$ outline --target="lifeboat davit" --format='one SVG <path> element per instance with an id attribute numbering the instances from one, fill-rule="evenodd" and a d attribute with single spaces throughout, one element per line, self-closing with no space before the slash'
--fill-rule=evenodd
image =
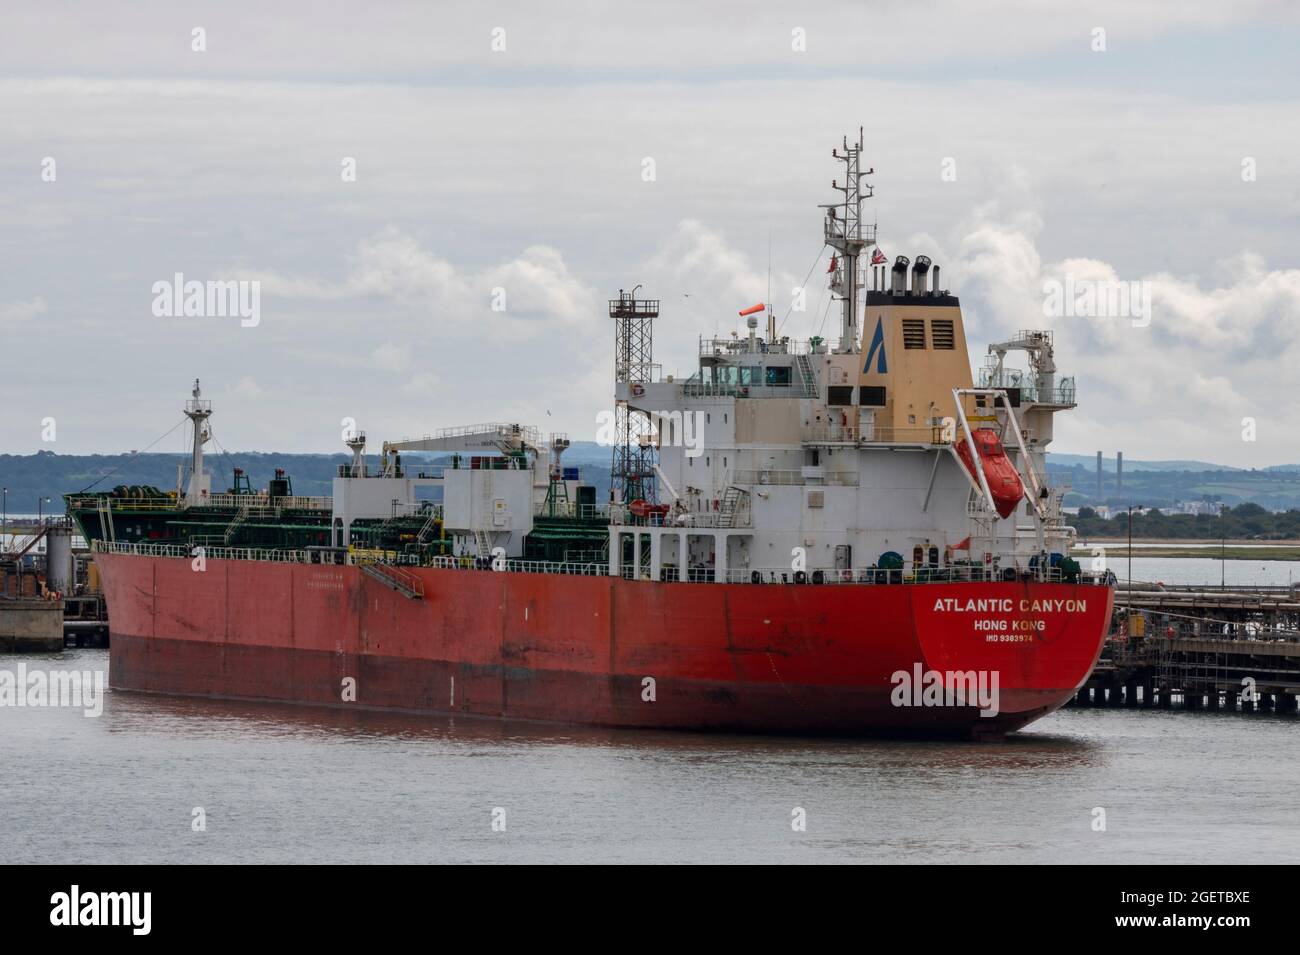
<path id="1" fill-rule="evenodd" d="M 1007 455 L 996 432 L 990 428 L 977 428 L 970 433 L 979 456 L 985 477 L 998 514 L 1003 519 L 1008 518 L 1025 495 L 1023 484 L 1015 467 Z M 972 459 L 969 443 L 960 439 L 957 443 L 957 454 L 978 485 L 978 472 Z"/>

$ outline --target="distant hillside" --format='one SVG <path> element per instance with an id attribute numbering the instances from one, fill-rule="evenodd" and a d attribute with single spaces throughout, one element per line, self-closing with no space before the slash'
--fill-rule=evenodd
<path id="1" fill-rule="evenodd" d="M 1117 488 L 1113 467 L 1104 473 L 1102 490 L 1098 495 L 1094 459 L 1081 455 L 1048 455 L 1048 471 L 1053 484 L 1069 484 L 1066 505 L 1080 506 L 1133 504 L 1169 508 L 1177 502 L 1216 500 L 1232 506 L 1252 503 L 1274 512 L 1300 507 L 1300 466 L 1284 465 L 1256 470 L 1233 469 L 1201 462 L 1125 461 L 1123 489 Z M 60 455 L 44 451 L 31 455 L 0 455 L 0 484 L 7 488 L 8 513 L 36 513 L 41 496 L 53 499 L 40 509 L 60 511 L 62 495 L 92 486 L 107 489 L 119 484 L 149 484 L 165 490 L 175 488 L 177 467 L 186 457 L 178 454 L 101 455 Z M 230 485 L 232 468 L 243 467 L 255 487 L 265 487 L 276 467 L 284 467 L 291 476 L 296 494 L 327 495 L 338 465 L 348 462 L 345 454 L 296 454 L 240 452 L 208 455 L 214 488 L 224 489 Z M 577 441 L 563 454 L 564 465 L 582 467 L 584 478 L 598 487 L 598 499 L 607 499 L 611 450 L 591 441 Z M 407 462 L 416 467 L 421 460 L 445 460 L 445 456 L 406 455 Z M 377 456 L 368 456 L 370 463 L 377 464 Z"/>
<path id="2" fill-rule="evenodd" d="M 1146 461 L 1126 458 L 1124 462 L 1125 473 L 1137 471 L 1237 471 L 1242 469 L 1208 462 L 1190 460 Z M 1096 466 L 1096 455 L 1061 454 L 1048 452 L 1048 464 L 1068 468 L 1080 466 L 1090 470 L 1095 474 Z M 1117 469 L 1117 457 L 1103 457 L 1102 468 L 1104 472 L 1115 473 Z M 1300 468 L 1296 465 L 1280 465 L 1276 469 Z"/>
<path id="3" fill-rule="evenodd" d="M 1228 469 L 1202 470 L 1129 470 L 1126 460 L 1122 488 L 1117 486 L 1116 475 L 1113 471 L 1104 474 L 1099 494 L 1094 462 L 1092 466 L 1063 467 L 1053 462 L 1049 456 L 1048 471 L 1051 484 L 1071 486 L 1064 502 L 1070 506 L 1087 506 L 1105 504 L 1113 507 L 1131 504 L 1170 509 L 1178 502 L 1217 501 L 1234 507 L 1241 504 L 1256 504 L 1270 511 L 1283 511 L 1300 507 L 1300 471 L 1290 468 L 1255 470 Z"/>

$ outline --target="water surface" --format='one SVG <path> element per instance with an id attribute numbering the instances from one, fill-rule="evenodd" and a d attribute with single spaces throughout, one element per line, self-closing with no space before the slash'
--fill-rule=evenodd
<path id="1" fill-rule="evenodd" d="M 1300 849 L 1300 828 L 1294 795 L 1300 780 L 1300 722 L 1294 716 L 1087 709 L 1063 710 L 1002 744 L 807 739 L 587 729 L 457 718 L 421 718 L 276 705 L 191 700 L 110 691 L 99 719 L 72 709 L 0 709 L 0 858 L 7 862 L 132 863 L 215 862 L 942 862 L 1290 862 Z M 106 668 L 107 651 L 73 649 L 60 656 L 0 657 L 0 667 Z M 806 810 L 807 831 L 791 831 L 792 809 Z M 191 831 L 193 808 L 204 808 L 207 831 Z M 1107 831 L 1092 830 L 1093 808 L 1105 808 Z M 505 809 L 505 832 L 492 831 L 493 809 Z"/>

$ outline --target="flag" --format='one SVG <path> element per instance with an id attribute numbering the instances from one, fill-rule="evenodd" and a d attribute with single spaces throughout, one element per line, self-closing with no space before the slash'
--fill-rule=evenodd
<path id="1" fill-rule="evenodd" d="M 838 267 L 838 261 L 837 256 L 833 253 L 827 272 L 828 274 L 836 271 Z"/>
<path id="2" fill-rule="evenodd" d="M 760 303 L 740 311 L 739 314 L 741 317 L 764 311 L 766 306 L 762 303 Z"/>
<path id="3" fill-rule="evenodd" d="M 879 248 L 876 248 L 873 253 L 871 261 L 872 265 L 886 264 L 888 260 Z"/>

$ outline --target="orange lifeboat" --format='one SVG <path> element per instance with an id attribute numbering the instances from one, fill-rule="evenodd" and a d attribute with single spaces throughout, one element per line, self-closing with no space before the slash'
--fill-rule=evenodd
<path id="1" fill-rule="evenodd" d="M 636 499 L 629 506 L 629 511 L 636 517 L 640 519 L 652 519 L 657 518 L 661 519 L 669 513 L 670 507 L 666 504 L 653 504 L 642 499 Z"/>
<path id="2" fill-rule="evenodd" d="M 977 428 L 970 433 L 979 456 L 985 477 L 998 514 L 1002 518 L 1008 518 L 1025 495 L 1024 487 L 1016 468 L 1008 457 L 996 432 L 990 428 Z M 970 447 L 967 441 L 960 439 L 957 443 L 957 454 L 978 485 L 978 471 L 971 457 Z"/>

